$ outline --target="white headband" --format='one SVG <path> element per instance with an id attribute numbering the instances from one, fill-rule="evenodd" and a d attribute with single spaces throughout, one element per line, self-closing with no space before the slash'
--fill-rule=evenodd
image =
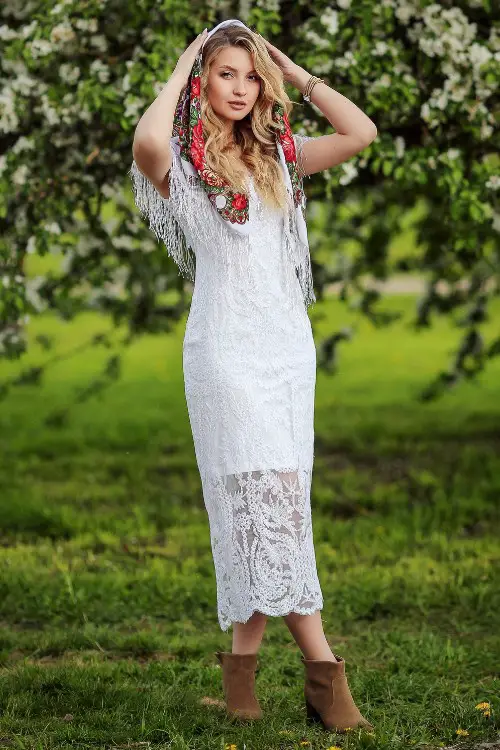
<path id="1" fill-rule="evenodd" d="M 219 29 L 226 26 L 231 25 L 238 25 L 248 29 L 250 31 L 251 31 L 243 22 L 237 19 L 230 19 L 222 22 L 209 31 L 201 47 L 202 51 L 206 42 L 210 37 L 212 35 Z"/>

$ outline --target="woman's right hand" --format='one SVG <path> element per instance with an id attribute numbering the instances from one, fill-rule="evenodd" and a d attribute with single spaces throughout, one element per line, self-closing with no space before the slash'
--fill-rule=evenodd
<path id="1" fill-rule="evenodd" d="M 175 67 L 174 72 L 183 78 L 187 84 L 188 79 L 195 61 L 195 60 L 208 33 L 207 29 L 203 30 L 186 49 L 179 58 Z"/>

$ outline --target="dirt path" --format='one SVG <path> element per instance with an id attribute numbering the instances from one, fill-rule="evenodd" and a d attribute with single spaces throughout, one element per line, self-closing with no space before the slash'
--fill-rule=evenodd
<path id="1" fill-rule="evenodd" d="M 426 289 L 426 279 L 401 274 L 393 276 L 386 281 L 375 280 L 367 276 L 361 278 L 362 283 L 365 288 L 370 288 L 379 290 L 382 294 L 423 294 Z M 337 292 L 341 289 L 341 284 L 337 282 L 326 287 L 328 292 Z M 440 282 L 437 286 L 437 292 L 443 292 L 448 291 L 449 285 L 444 282 Z M 458 286 L 461 288 L 466 289 L 468 285 L 468 280 L 463 280 Z M 493 279 L 489 279 L 490 283 L 486 285 L 486 290 L 493 288 L 495 283 Z"/>

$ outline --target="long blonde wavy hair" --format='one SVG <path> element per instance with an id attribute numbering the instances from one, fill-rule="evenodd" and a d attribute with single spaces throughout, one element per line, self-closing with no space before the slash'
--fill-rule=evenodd
<path id="1" fill-rule="evenodd" d="M 234 25 L 224 27 L 214 33 L 205 43 L 202 55 L 201 94 L 201 116 L 206 158 L 209 167 L 236 189 L 247 192 L 248 170 L 252 173 L 256 190 L 265 203 L 275 208 L 284 208 L 286 204 L 286 189 L 276 145 L 276 123 L 271 116 L 274 101 L 280 102 L 288 116 L 294 104 L 285 91 L 282 71 L 271 57 L 263 41 L 255 34 L 240 26 Z M 207 88 L 210 71 L 220 51 L 228 46 L 238 46 L 247 50 L 251 55 L 254 67 L 261 80 L 260 92 L 252 110 L 242 120 L 234 122 L 233 136 L 228 135 L 223 119 L 214 111 L 208 99 Z M 232 140 L 241 150 L 241 155 L 236 155 Z"/>

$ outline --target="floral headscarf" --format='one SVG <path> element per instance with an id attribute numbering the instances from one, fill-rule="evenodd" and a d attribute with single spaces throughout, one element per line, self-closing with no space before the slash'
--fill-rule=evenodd
<path id="1" fill-rule="evenodd" d="M 237 19 L 231 19 L 221 23 L 209 32 L 194 62 L 184 93 L 180 98 L 174 115 L 173 134 L 179 138 L 181 158 L 191 163 L 198 173 L 202 185 L 207 192 L 209 198 L 221 217 L 232 224 L 242 224 L 248 221 L 249 200 L 247 194 L 234 191 L 230 185 L 208 167 L 205 157 L 205 144 L 201 116 L 200 83 L 202 67 L 202 53 L 203 47 L 209 37 L 220 28 L 229 25 L 240 25 L 246 29 L 246 25 Z M 284 161 L 289 175 L 293 192 L 295 206 L 303 205 L 303 184 L 297 168 L 297 157 L 289 120 L 283 107 L 278 101 L 273 104 L 272 118 L 278 125 L 277 138 L 283 150 Z"/>
<path id="2" fill-rule="evenodd" d="M 175 110 L 171 143 L 177 169 L 172 169 L 170 177 L 170 199 L 163 198 L 149 180 L 139 169 L 134 160 L 129 171 L 132 180 L 135 201 L 144 217 L 148 218 L 150 228 L 165 245 L 183 275 L 191 281 L 195 280 L 196 256 L 194 249 L 199 236 L 199 220 L 208 221 L 210 216 L 194 215 L 193 206 L 197 199 L 196 188 L 200 184 L 208 196 L 207 209 L 216 208 L 215 215 L 221 231 L 228 229 L 239 235 L 250 235 L 252 223 L 249 219 L 249 196 L 245 193 L 237 192 L 218 175 L 209 169 L 206 160 L 201 115 L 200 86 L 203 47 L 209 37 L 221 27 L 234 24 L 249 28 L 237 18 L 218 23 L 208 34 L 195 60 L 185 88 L 181 94 Z M 278 125 L 276 132 L 276 148 L 279 156 L 287 197 L 283 228 L 283 246 L 293 274 L 300 281 L 305 307 L 316 301 L 314 290 L 305 215 L 306 200 L 303 188 L 303 179 L 298 169 L 296 144 L 302 144 L 310 136 L 293 136 L 287 116 L 281 104 L 275 101 L 271 117 Z M 196 207 L 203 212 L 205 208 L 198 202 Z M 221 244 L 226 241 L 221 235 Z"/>

